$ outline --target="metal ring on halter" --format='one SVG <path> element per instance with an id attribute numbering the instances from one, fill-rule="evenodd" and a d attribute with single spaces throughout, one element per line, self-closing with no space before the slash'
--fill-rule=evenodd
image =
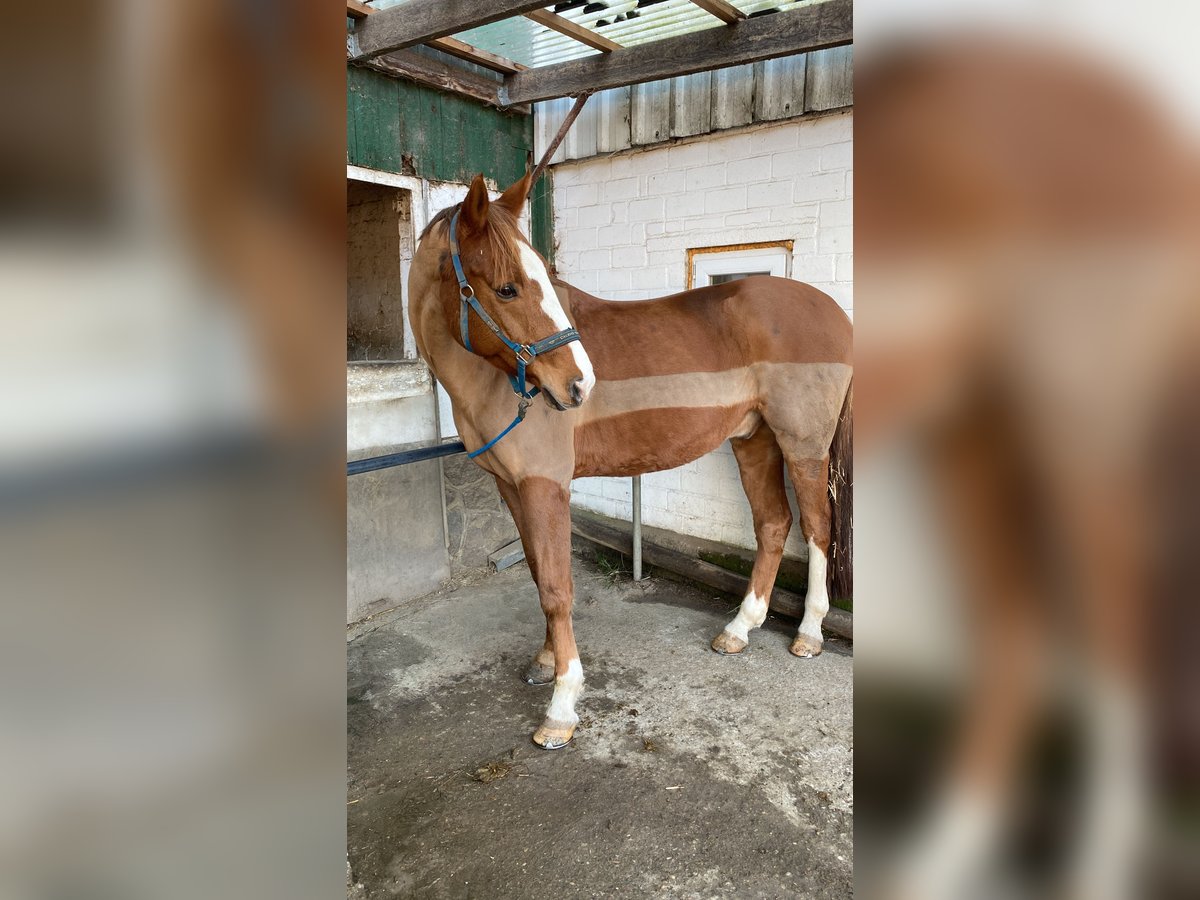
<path id="1" fill-rule="evenodd" d="M 475 294 L 473 288 L 470 284 L 460 285 L 460 299 L 465 300 L 475 297 Z"/>

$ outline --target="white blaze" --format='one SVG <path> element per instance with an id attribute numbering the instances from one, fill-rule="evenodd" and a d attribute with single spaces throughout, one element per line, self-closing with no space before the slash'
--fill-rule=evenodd
<path id="1" fill-rule="evenodd" d="M 748 633 L 750 628 L 760 627 L 765 620 L 768 609 L 768 601 L 764 598 L 758 598 L 752 590 L 744 599 L 737 615 L 731 623 L 724 630 L 744 642 L 748 640 Z"/>
<path id="2" fill-rule="evenodd" d="M 821 624 L 829 609 L 829 601 L 826 583 L 827 571 L 827 558 L 810 537 L 808 542 L 809 558 L 808 584 L 805 602 L 805 613 L 798 632 L 822 642 Z"/>
<path id="3" fill-rule="evenodd" d="M 521 260 L 528 280 L 538 285 L 542 293 L 541 308 L 551 320 L 555 328 L 560 331 L 572 327 L 549 278 L 547 270 L 533 248 L 522 241 L 520 245 Z M 581 395 L 585 401 L 595 384 L 595 377 L 592 365 L 580 341 L 573 341 L 567 345 L 572 353 L 577 367 L 582 374 Z"/>
<path id="4" fill-rule="evenodd" d="M 580 661 L 576 658 L 569 661 L 567 672 L 556 679 L 554 692 L 546 716 L 549 719 L 573 725 L 578 723 L 578 717 L 575 711 L 575 704 L 583 684 L 583 674 Z"/>

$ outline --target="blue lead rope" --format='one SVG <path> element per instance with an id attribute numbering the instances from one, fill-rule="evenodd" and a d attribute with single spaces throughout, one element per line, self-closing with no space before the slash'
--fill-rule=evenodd
<path id="1" fill-rule="evenodd" d="M 468 282 L 460 257 L 457 231 L 460 209 L 456 210 L 450 222 L 449 235 L 452 263 L 460 292 L 460 332 L 464 347 L 474 353 L 469 336 L 469 313 L 472 309 L 489 329 L 515 354 L 517 372 L 515 376 L 509 376 L 514 392 L 519 398 L 518 411 L 516 417 L 503 431 L 480 448 L 468 454 L 468 458 L 473 459 L 490 449 L 522 421 L 532 400 L 541 390 L 536 387 L 529 391 L 526 379 L 526 368 L 538 356 L 580 339 L 578 332 L 573 328 L 566 329 L 539 341 L 526 345 L 512 341 L 483 308 L 475 297 L 475 292 Z"/>

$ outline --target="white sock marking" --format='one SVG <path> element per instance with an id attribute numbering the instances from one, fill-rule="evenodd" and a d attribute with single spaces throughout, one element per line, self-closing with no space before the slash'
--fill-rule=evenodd
<path id="1" fill-rule="evenodd" d="M 726 626 L 725 631 L 743 641 L 747 641 L 750 628 L 756 628 L 761 626 L 766 617 L 768 609 L 768 601 L 764 598 L 758 598 L 752 590 L 744 599 L 737 615 L 730 624 Z"/>
<path id="2" fill-rule="evenodd" d="M 532 247 L 522 241 L 520 245 L 520 255 L 528 280 L 538 285 L 541 291 L 541 308 L 552 321 L 556 329 L 563 330 L 570 328 L 571 324 L 550 281 L 547 270 Z M 592 365 L 580 341 L 574 341 L 567 345 L 572 353 L 577 367 L 582 374 L 581 396 L 585 401 L 596 383 Z"/>
<path id="3" fill-rule="evenodd" d="M 578 723 L 578 717 L 575 711 L 575 704 L 583 684 L 583 674 L 580 661 L 576 658 L 569 661 L 567 672 L 556 679 L 554 691 L 546 716 L 549 719 L 573 725 Z"/>
<path id="4" fill-rule="evenodd" d="M 821 624 L 829 609 L 829 600 L 826 582 L 827 574 L 827 558 L 810 537 L 808 544 L 809 550 L 809 561 L 808 584 L 805 602 L 805 613 L 798 630 L 800 634 L 822 641 Z"/>

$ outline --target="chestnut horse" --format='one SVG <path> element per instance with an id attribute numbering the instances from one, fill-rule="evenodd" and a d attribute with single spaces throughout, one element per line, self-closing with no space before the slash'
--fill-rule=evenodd
<path id="1" fill-rule="evenodd" d="M 851 323 L 831 297 L 808 285 L 776 277 L 752 277 L 651 301 L 604 302 L 550 276 L 545 263 L 516 226 L 532 183 L 528 174 L 491 202 L 481 175 L 475 178 L 462 205 L 439 212 L 422 234 L 409 274 L 410 319 L 419 350 L 449 394 L 458 431 L 479 465 L 493 475 L 519 531 L 547 624 L 545 641 L 524 677 L 532 684 L 556 683 L 545 720 L 532 737 L 537 745 L 551 750 L 570 742 L 578 719 L 574 704 L 584 681 L 573 634 L 569 488 L 572 477 L 631 476 L 680 466 L 731 441 L 752 513 L 758 549 L 747 593 L 736 616 L 711 644 L 721 654 L 745 650 L 750 629 L 762 625 L 792 519 L 785 489 L 784 468 L 790 472 L 809 555 L 809 579 L 803 619 L 790 650 L 799 657 L 816 657 L 823 647 L 821 623 L 828 610 L 826 567 L 830 541 L 829 450 L 851 381 Z M 545 403 L 514 395 L 515 390 L 544 397 Z M 533 387 L 527 392 L 520 371 Z"/>

